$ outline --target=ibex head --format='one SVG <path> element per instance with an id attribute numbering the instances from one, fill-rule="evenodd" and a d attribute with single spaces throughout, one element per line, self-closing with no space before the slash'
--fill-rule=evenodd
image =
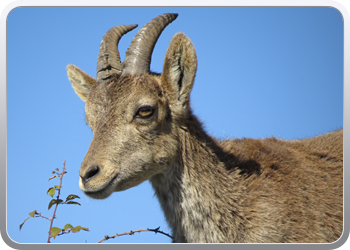
<path id="1" fill-rule="evenodd" d="M 81 165 L 79 186 L 88 195 L 94 198 L 105 198 L 115 191 L 120 191 L 135 186 L 161 172 L 177 160 L 178 135 L 177 130 L 181 128 L 190 112 L 189 107 L 189 98 L 195 76 L 197 65 L 196 53 L 192 43 L 189 38 L 182 33 L 175 34 L 171 41 L 166 53 L 162 74 L 157 74 L 150 72 L 151 55 L 156 42 L 164 28 L 176 18 L 178 14 L 162 14 L 143 26 L 133 39 L 126 53 L 125 60 L 121 64 L 117 44 L 123 35 L 138 26 L 128 25 L 117 26 L 111 29 L 105 34 L 101 43 L 97 66 L 97 77 L 94 79 L 73 65 L 67 65 L 68 76 L 77 95 L 85 102 L 86 121 L 93 131 L 94 135 L 88 151 Z"/>

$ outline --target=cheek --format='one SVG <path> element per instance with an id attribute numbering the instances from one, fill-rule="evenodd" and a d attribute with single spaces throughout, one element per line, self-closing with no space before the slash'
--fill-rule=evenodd
<path id="1" fill-rule="evenodd" d="M 143 162 L 147 162 L 161 164 L 167 162 L 174 157 L 177 151 L 177 140 L 171 132 L 171 124 L 163 120 L 164 121 L 158 122 L 153 122 L 146 126 L 126 126 L 126 128 L 123 132 L 120 139 L 122 150 L 120 157 L 137 160 L 139 165 Z"/>
<path id="2" fill-rule="evenodd" d="M 175 160 L 177 156 L 177 149 L 178 143 L 177 145 L 177 140 L 171 136 L 171 134 L 167 135 L 163 135 L 159 137 L 156 144 L 155 145 L 155 150 L 154 161 L 158 164 L 163 164 L 167 165 Z"/>

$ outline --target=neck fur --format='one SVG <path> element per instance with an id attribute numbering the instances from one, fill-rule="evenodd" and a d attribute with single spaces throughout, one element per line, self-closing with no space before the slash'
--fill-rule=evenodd
<path id="1" fill-rule="evenodd" d="M 234 174 L 228 179 L 227 171 L 223 161 L 227 156 L 216 144 L 214 140 L 207 135 L 196 118 L 192 116 L 187 126 L 179 129 L 179 144 L 178 161 L 169 167 L 162 173 L 152 177 L 151 182 L 157 196 L 163 209 L 166 218 L 173 231 L 174 242 L 223 242 L 227 235 L 224 235 L 225 229 L 218 229 L 218 227 L 225 227 L 225 219 L 232 219 L 221 213 L 223 207 L 230 206 L 230 209 L 237 207 L 238 203 L 238 198 L 230 201 L 223 200 L 223 192 L 233 192 L 232 185 L 235 181 L 232 177 Z M 230 216 L 236 214 L 236 211 L 231 211 Z M 228 183 L 229 185 L 223 185 L 223 183 Z"/>

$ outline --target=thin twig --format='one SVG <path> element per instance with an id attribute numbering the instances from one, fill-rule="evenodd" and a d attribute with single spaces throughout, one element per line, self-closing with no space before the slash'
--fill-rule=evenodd
<path id="1" fill-rule="evenodd" d="M 128 232 L 124 232 L 124 233 L 117 234 L 110 236 L 106 235 L 104 239 L 101 240 L 97 243 L 101 243 L 105 241 L 106 240 L 118 237 L 118 236 L 127 235 L 132 235 L 137 232 L 139 233 L 141 232 L 152 231 L 150 232 L 160 233 L 169 237 L 172 239 L 174 238 L 170 235 L 164 232 L 159 230 L 160 227 L 159 227 L 155 229 L 141 229 Z"/>
<path id="2" fill-rule="evenodd" d="M 51 221 L 51 219 L 46 217 L 42 215 L 40 214 L 42 213 L 37 213 L 38 215 L 34 217 L 40 217 Z"/>
<path id="3" fill-rule="evenodd" d="M 58 203 L 56 203 L 56 204 L 52 218 L 48 219 L 51 220 L 50 226 L 48 234 L 49 234 L 48 238 L 47 243 L 50 243 L 51 234 L 51 230 L 53 225 L 53 220 L 54 220 L 58 205 Z M 58 191 L 58 194 L 56 199 L 58 200 L 59 198 L 62 185 L 62 181 L 65 170 L 65 165 L 66 161 L 64 161 L 62 172 L 59 177 L 60 177 L 60 183 Z"/>

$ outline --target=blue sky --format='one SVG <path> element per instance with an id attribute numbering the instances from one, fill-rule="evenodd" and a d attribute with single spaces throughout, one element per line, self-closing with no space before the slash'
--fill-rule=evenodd
<path id="1" fill-rule="evenodd" d="M 81 206 L 59 206 L 54 226 L 63 227 L 66 223 L 88 227 L 91 231 L 61 236 L 51 242 L 94 243 L 108 235 L 141 228 L 157 228 L 170 233 L 158 202 L 148 181 L 126 191 L 115 193 L 106 200 L 94 200 L 85 196 L 78 186 L 78 172 L 93 135 L 90 129 L 85 123 L 84 104 L 75 94 L 68 80 L 65 68 L 67 64 L 73 63 L 94 77 L 100 41 L 107 30 L 115 25 L 126 24 L 139 24 L 139 28 L 157 15 L 168 12 L 180 13 L 178 18 L 164 30 L 155 48 L 150 69 L 161 73 L 166 50 L 172 36 L 177 32 L 183 32 L 193 41 L 198 57 L 198 71 L 191 97 L 193 111 L 204 123 L 208 133 L 220 139 L 241 137 L 263 138 L 271 136 L 286 139 L 297 139 L 315 136 L 343 127 L 343 20 L 340 12 L 333 8 L 323 7 L 237 7 L 128 7 L 84 7 L 21 7 L 10 12 L 7 21 L 7 232 L 12 240 L 22 243 L 36 243 L 47 242 L 48 221 L 37 218 L 28 220 L 19 232 L 19 226 L 32 210 L 36 210 L 51 218 L 53 210 L 46 210 L 50 199 L 46 192 L 49 187 L 59 184 L 56 180 L 47 181 L 55 168 L 62 168 L 65 159 L 68 172 L 63 181 L 62 197 L 72 194 L 79 194 Z M 170 242 L 168 237 L 148 232 L 123 237 L 108 241 L 109 243 Z M 138 28 L 123 37 L 118 46 L 122 58 Z"/>

